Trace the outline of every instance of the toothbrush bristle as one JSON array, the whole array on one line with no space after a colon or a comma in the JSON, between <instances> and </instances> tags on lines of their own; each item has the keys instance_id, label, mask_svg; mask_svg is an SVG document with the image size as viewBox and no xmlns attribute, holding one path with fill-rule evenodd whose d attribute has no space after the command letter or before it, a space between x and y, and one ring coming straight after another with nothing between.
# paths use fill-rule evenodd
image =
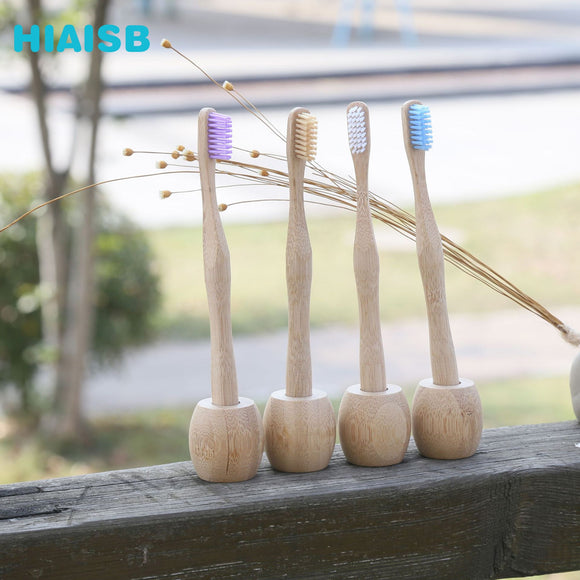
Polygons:
<instances>
[{"instance_id":1,"label":"toothbrush bristle","mask_svg":"<svg viewBox=\"0 0 580 580\"><path fill-rule=\"evenodd\" d=\"M208 152L211 159L229 160L232 155L232 124L231 117L221 114L212 111L208 116L207 129L208 127Z\"/></svg>"},{"instance_id":2,"label":"toothbrush bristle","mask_svg":"<svg viewBox=\"0 0 580 580\"><path fill-rule=\"evenodd\" d=\"M359 105L355 105L350 108L347 113L347 118L348 136L351 153L363 153L367 147L366 116L363 108Z\"/></svg>"},{"instance_id":3,"label":"toothbrush bristle","mask_svg":"<svg viewBox=\"0 0 580 580\"><path fill-rule=\"evenodd\" d=\"M433 143L430 111L428 106L416 103L409 106L409 125L411 143L414 149L428 151L431 147Z\"/></svg>"},{"instance_id":4,"label":"toothbrush bristle","mask_svg":"<svg viewBox=\"0 0 580 580\"><path fill-rule=\"evenodd\" d=\"M294 149L296 157L309 161L314 160L316 154L317 138L317 121L316 117L308 113L303 112L297 115L296 120Z\"/></svg>"}]
</instances>

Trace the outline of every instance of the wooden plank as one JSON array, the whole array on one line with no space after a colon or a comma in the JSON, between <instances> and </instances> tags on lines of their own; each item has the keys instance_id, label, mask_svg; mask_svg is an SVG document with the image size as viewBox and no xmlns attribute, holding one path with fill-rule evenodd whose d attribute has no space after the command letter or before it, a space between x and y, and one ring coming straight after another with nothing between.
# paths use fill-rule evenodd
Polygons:
<instances>
[{"instance_id":1,"label":"wooden plank","mask_svg":"<svg viewBox=\"0 0 580 580\"><path fill-rule=\"evenodd\" d=\"M440 461L420 457L412 444L404 462L388 468L364 468L348 465L338 447L327 470L308 474L276 473L264 464L252 481L229 484L206 483L196 477L189 462L76 477L0 486L0 578L132 578L362 578L416 578L459 579L500 578L580 569L580 447L580 425L574 422L486 430L477 454L461 461Z\"/></svg>"}]
</instances>

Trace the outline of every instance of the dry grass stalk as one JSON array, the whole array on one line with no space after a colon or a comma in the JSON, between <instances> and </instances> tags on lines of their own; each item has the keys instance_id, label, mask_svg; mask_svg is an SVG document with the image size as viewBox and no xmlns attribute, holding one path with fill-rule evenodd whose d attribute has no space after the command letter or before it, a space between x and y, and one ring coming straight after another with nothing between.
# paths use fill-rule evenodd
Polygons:
<instances>
[{"instance_id":1,"label":"dry grass stalk","mask_svg":"<svg viewBox=\"0 0 580 580\"><path fill-rule=\"evenodd\" d=\"M580 346L580 335L543 306L478 258L442 234L442 242L446 260L464 272L543 319L559 331L564 340L575 346ZM309 167L318 175L331 183L307 180L305 191L351 210L356 207L356 187L351 181L329 172L316 162L308 162ZM370 202L373 216L394 229L409 239L415 239L415 220L413 215L377 195L371 194ZM252 114L281 139L285 140L284 136L252 102L238 92L233 84L227 81L222 85L196 63L171 46L169 47L192 64L214 84L228 93L245 109ZM267 183L287 187L287 175L279 171L274 179L264 178ZM245 164L231 163L239 167L250 168Z\"/></svg>"},{"instance_id":2,"label":"dry grass stalk","mask_svg":"<svg viewBox=\"0 0 580 580\"><path fill-rule=\"evenodd\" d=\"M559 331L563 339L575 346L580 346L580 335L546 308L471 253L445 236L441 235L445 259L459 269L547 322ZM356 186L353 181L328 171L316 162L307 162L314 177L305 178L305 192L327 201L314 203L356 211ZM288 174L280 169L234 160L218 162L217 172L240 180L288 189ZM389 226L410 240L415 240L415 219L413 215L378 195L370 193L370 204L373 217ZM165 40L163 46L171 49L188 61L218 87L225 91L245 109L253 115L284 142L286 137L247 98L240 94L230 82L219 83L197 64L172 46ZM46 205L99 185L130 179L153 176L162 173L155 173L107 180L72 191L48 202L38 205L0 229L0 233L35 211ZM123 153L128 156L137 153L165 154L189 162L197 160L197 153L189 150L185 151L163 152L137 151L127 148ZM162 174L199 173L196 166L162 162L157 166L161 168L171 166L183 168L164 172ZM286 161L284 156L239 149L255 159L260 156L279 161ZM169 197L173 193L165 189L162 193L163 198ZM263 200L250 200L231 203L230 207L237 204ZM221 204L222 211L229 206Z\"/></svg>"}]
</instances>

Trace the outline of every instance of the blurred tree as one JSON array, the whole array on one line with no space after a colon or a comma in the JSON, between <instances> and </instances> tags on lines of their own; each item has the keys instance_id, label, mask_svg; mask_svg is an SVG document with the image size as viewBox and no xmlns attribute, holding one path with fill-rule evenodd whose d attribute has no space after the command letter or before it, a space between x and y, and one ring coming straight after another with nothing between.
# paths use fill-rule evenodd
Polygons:
<instances>
[{"instance_id":1,"label":"blurred tree","mask_svg":"<svg viewBox=\"0 0 580 580\"><path fill-rule=\"evenodd\" d=\"M77 220L69 221L65 219L62 206L57 203L50 205L37 224L37 245L40 279L43 290L41 298L41 318L44 345L56 355L51 364L51 381L54 392L52 409L46 415L45 428L61 436L78 436L82 430L81 395L93 321L94 285L94 250L96 203L96 192L92 191L82 196ZM44 183L43 200L51 200L62 194L68 186L72 167L84 167L76 179L84 183L94 183L98 132L101 115L100 104L103 87L101 71L104 53L98 49L86 54L76 54L80 62L88 59L88 72L85 81L71 91L75 102L75 116L70 141L70 155L67 163L58 165L51 150L55 132L62 133L62 128L49 123L49 84L44 73L47 67L45 61L58 59L58 52L33 52L29 49L23 52L28 60L30 73L30 93L36 109L38 126L44 161ZM46 24L53 24L56 34L65 23L80 26L90 21L95 34L106 21L111 0L76 0L65 5L66 9L57 10L52 2L48 11L41 0L27 0L23 3L13 1L12 21L21 23L26 31L34 24L38 24L42 32ZM95 36L95 46L99 43Z\"/></svg>"},{"instance_id":2,"label":"blurred tree","mask_svg":"<svg viewBox=\"0 0 580 580\"><path fill-rule=\"evenodd\" d=\"M15 391L7 410L10 414L19 418L30 417L35 413L36 403L34 399L34 379L39 357L38 348L42 339L41 333L40 302L38 278L38 264L35 240L35 228L23 221L0 235L0 330L0 383L2 387L13 386ZM10 178L0 176L0 215L3 221L21 208L12 207L11 200L17 199L20 207L26 207L25 200L31 200L30 189L39 186L39 180L31 176L18 182ZM6 194L9 190L13 195ZM18 198L13 193L18 192Z\"/></svg>"},{"instance_id":3,"label":"blurred tree","mask_svg":"<svg viewBox=\"0 0 580 580\"><path fill-rule=\"evenodd\" d=\"M7 411L12 415L30 422L36 418L46 404L35 380L39 368L53 357L53 353L43 338L41 319L41 307L46 290L40 282L36 243L36 225L43 217L30 216L4 232L0 237L0 363L0 388L13 387L13 393L9 400ZM142 343L152 336L152 318L158 308L160 297L158 280L151 268L152 258L148 244L143 234L125 218L116 217L105 207L101 207L97 215L96 262L95 322L92 326L91 345L91 358L96 363L108 363L119 358L127 347ZM0 219L3 224L26 211L42 188L42 182L37 174L20 176L0 175ZM76 219L76 212L82 204L79 199L66 205L71 209L63 213L65 224Z\"/></svg>"}]
</instances>

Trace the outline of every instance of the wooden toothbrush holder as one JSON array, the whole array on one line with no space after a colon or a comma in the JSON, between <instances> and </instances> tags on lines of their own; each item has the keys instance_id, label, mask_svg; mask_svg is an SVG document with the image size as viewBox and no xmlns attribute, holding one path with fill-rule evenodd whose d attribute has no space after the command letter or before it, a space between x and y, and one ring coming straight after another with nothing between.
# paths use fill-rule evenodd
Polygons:
<instances>
[{"instance_id":1,"label":"wooden toothbrush holder","mask_svg":"<svg viewBox=\"0 0 580 580\"><path fill-rule=\"evenodd\" d=\"M264 412L265 450L268 458L273 468L280 471L297 473L318 471L327 467L335 447L336 439L336 424L333 407L326 393L314 389L311 396L301 397L287 396L285 390L279 390L272 393L269 399Z\"/></svg>"},{"instance_id":2,"label":"wooden toothbrush holder","mask_svg":"<svg viewBox=\"0 0 580 580\"><path fill-rule=\"evenodd\" d=\"M420 381L414 396L412 409L413 429L413 436L418 449L423 456L436 459L458 459L470 457L477 450L482 432L482 408L480 398L474 382L468 379L460 379L460 384L453 386L436 386L430 378Z\"/></svg>"},{"instance_id":3,"label":"wooden toothbrush holder","mask_svg":"<svg viewBox=\"0 0 580 580\"><path fill-rule=\"evenodd\" d=\"M341 446L347 460L355 465L375 467L392 465L402 462L409 443L411 430L411 418L409 406L401 388L396 385L388 384L386 391L374 392L361 391L360 385L354 385L348 388L343 396L340 407L338 421Z\"/></svg>"},{"instance_id":4,"label":"wooden toothbrush holder","mask_svg":"<svg viewBox=\"0 0 580 580\"><path fill-rule=\"evenodd\" d=\"M237 482L254 478L262 458L264 437L261 417L258 409L252 399L240 398L237 405L227 406L218 406L213 404L211 398L200 400L192 415L189 432L189 448L192 461L198 476L202 479L212 482Z\"/></svg>"}]
</instances>

